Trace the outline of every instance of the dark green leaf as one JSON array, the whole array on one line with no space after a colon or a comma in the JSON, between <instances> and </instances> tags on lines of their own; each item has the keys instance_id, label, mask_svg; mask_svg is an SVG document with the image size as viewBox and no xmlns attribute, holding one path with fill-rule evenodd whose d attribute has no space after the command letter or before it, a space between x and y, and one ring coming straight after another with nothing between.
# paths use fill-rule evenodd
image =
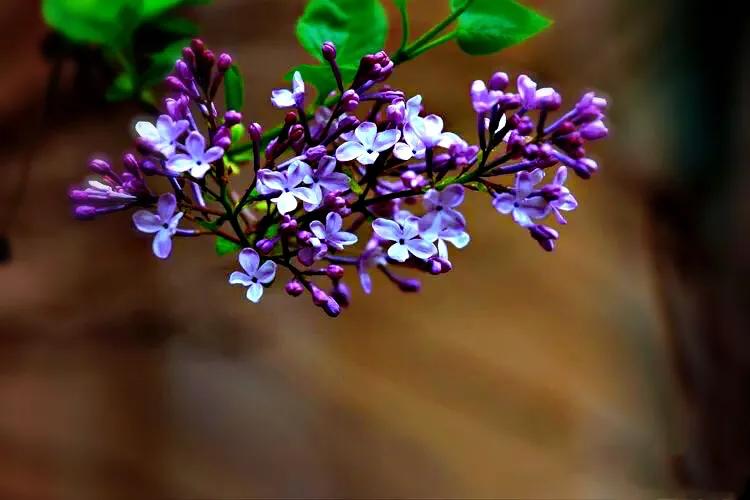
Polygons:
<instances>
[{"instance_id":1,"label":"dark green leaf","mask_svg":"<svg viewBox=\"0 0 750 500\"><path fill-rule=\"evenodd\" d=\"M242 109L244 101L244 82L237 66L233 64L226 73L224 77L224 85L226 109L239 111Z\"/></svg>"},{"instance_id":2,"label":"dark green leaf","mask_svg":"<svg viewBox=\"0 0 750 500\"><path fill-rule=\"evenodd\" d=\"M303 14L297 22L296 30L297 38L305 50L322 63L321 46L324 41L331 41L336 45L339 65L356 64L363 55L379 51L383 48L388 28L388 21L383 7L379 0L309 0Z\"/></svg>"},{"instance_id":3,"label":"dark green leaf","mask_svg":"<svg viewBox=\"0 0 750 500\"><path fill-rule=\"evenodd\" d=\"M141 87L150 87L159 83L171 72L174 67L176 61L180 58L181 54L182 48L189 44L189 40L185 39L172 43L160 51L151 55L150 65L141 76Z\"/></svg>"},{"instance_id":4,"label":"dark green leaf","mask_svg":"<svg viewBox=\"0 0 750 500\"><path fill-rule=\"evenodd\" d=\"M133 13L139 18L141 4L140 0L42 0L42 12L45 22L51 27L75 42L111 46L124 37L123 33L132 33L132 21Z\"/></svg>"},{"instance_id":5,"label":"dark green leaf","mask_svg":"<svg viewBox=\"0 0 750 500\"><path fill-rule=\"evenodd\" d=\"M272 238L278 235L279 229L279 225L278 223L276 224L270 225L265 234L265 238Z\"/></svg>"},{"instance_id":6,"label":"dark green leaf","mask_svg":"<svg viewBox=\"0 0 750 500\"><path fill-rule=\"evenodd\" d=\"M234 242L220 236L217 236L215 242L215 250L218 255L221 256L239 251L242 247L238 244Z\"/></svg>"},{"instance_id":7,"label":"dark green leaf","mask_svg":"<svg viewBox=\"0 0 750 500\"><path fill-rule=\"evenodd\" d=\"M296 66L285 75L286 80L291 81L293 75L295 71L299 71L306 84L311 84L315 86L318 92L318 97L317 102L321 105L330 92L337 89L337 85L330 66L326 65L305 65ZM345 87L353 79L357 69L356 66L346 65L340 67L342 77Z\"/></svg>"},{"instance_id":8,"label":"dark green leaf","mask_svg":"<svg viewBox=\"0 0 750 500\"><path fill-rule=\"evenodd\" d=\"M539 33L551 24L550 20L513 0L474 0L468 8L458 19L457 36L458 43L462 50L473 55L481 55L493 53L521 42ZM451 8L455 10L465 4L466 0L451 0Z\"/></svg>"},{"instance_id":9,"label":"dark green leaf","mask_svg":"<svg viewBox=\"0 0 750 500\"><path fill-rule=\"evenodd\" d=\"M132 98L135 94L136 87L133 75L126 72L124 72L118 75L107 90L105 96L106 99L111 102L126 100Z\"/></svg>"},{"instance_id":10,"label":"dark green leaf","mask_svg":"<svg viewBox=\"0 0 750 500\"><path fill-rule=\"evenodd\" d=\"M153 26L160 31L176 37L191 38L197 35L199 31L198 26L193 22L183 17L176 17L170 14L167 14L157 19L152 22Z\"/></svg>"},{"instance_id":11,"label":"dark green leaf","mask_svg":"<svg viewBox=\"0 0 750 500\"><path fill-rule=\"evenodd\" d=\"M157 16L181 4L183 0L142 0L143 4L143 13L144 17L149 18Z\"/></svg>"}]
</instances>

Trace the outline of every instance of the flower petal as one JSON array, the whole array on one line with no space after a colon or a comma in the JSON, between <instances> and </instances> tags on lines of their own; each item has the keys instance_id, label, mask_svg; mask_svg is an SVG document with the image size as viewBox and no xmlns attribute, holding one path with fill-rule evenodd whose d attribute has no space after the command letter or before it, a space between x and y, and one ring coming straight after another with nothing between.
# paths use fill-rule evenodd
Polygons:
<instances>
[{"instance_id":1,"label":"flower petal","mask_svg":"<svg viewBox=\"0 0 750 500\"><path fill-rule=\"evenodd\" d=\"M286 187L286 178L284 174L280 172L273 171L266 169L261 169L258 173L260 183L270 190L273 191L283 191Z\"/></svg>"},{"instance_id":2,"label":"flower petal","mask_svg":"<svg viewBox=\"0 0 750 500\"><path fill-rule=\"evenodd\" d=\"M404 143L400 142L394 146L393 155L397 158L403 161L409 161L413 156L413 151L412 147Z\"/></svg>"},{"instance_id":3,"label":"flower petal","mask_svg":"<svg viewBox=\"0 0 750 500\"><path fill-rule=\"evenodd\" d=\"M159 197L157 204L157 209L160 219L165 222L170 220L174 214L176 209L177 201L175 195L171 193L165 193Z\"/></svg>"},{"instance_id":4,"label":"flower petal","mask_svg":"<svg viewBox=\"0 0 750 500\"><path fill-rule=\"evenodd\" d=\"M380 237L387 240L397 241L401 238L403 233L400 225L393 221L385 218L377 218L372 223L372 227L375 233Z\"/></svg>"},{"instance_id":5,"label":"flower petal","mask_svg":"<svg viewBox=\"0 0 750 500\"><path fill-rule=\"evenodd\" d=\"M335 153L337 159L342 162L346 161L350 161L363 155L366 154L366 150L363 145L356 141L349 141L340 145L337 149Z\"/></svg>"},{"instance_id":6,"label":"flower petal","mask_svg":"<svg viewBox=\"0 0 750 500\"><path fill-rule=\"evenodd\" d=\"M534 224L530 217L523 208L514 208L512 212L512 216L514 221L519 225L523 227L530 227Z\"/></svg>"},{"instance_id":7,"label":"flower petal","mask_svg":"<svg viewBox=\"0 0 750 500\"><path fill-rule=\"evenodd\" d=\"M328 191L345 192L349 190L349 178L346 174L335 172L327 175L319 179L319 186L326 189Z\"/></svg>"},{"instance_id":8,"label":"flower petal","mask_svg":"<svg viewBox=\"0 0 750 500\"><path fill-rule=\"evenodd\" d=\"M402 221L403 230L402 237L407 240L416 237L419 233L419 220L416 216L412 216Z\"/></svg>"},{"instance_id":9,"label":"flower petal","mask_svg":"<svg viewBox=\"0 0 750 500\"><path fill-rule=\"evenodd\" d=\"M176 154L169 158L166 165L169 170L180 173L188 171L192 169L196 164L194 160L190 156L183 154Z\"/></svg>"},{"instance_id":10,"label":"flower petal","mask_svg":"<svg viewBox=\"0 0 750 500\"><path fill-rule=\"evenodd\" d=\"M271 100L273 105L278 108L285 108L294 107L296 104L293 94L290 90L286 89L277 89L272 91L272 95Z\"/></svg>"},{"instance_id":11,"label":"flower petal","mask_svg":"<svg viewBox=\"0 0 750 500\"><path fill-rule=\"evenodd\" d=\"M341 229L343 222L341 215L335 212L330 212L326 217L326 223L325 227L326 233L330 234L338 232Z\"/></svg>"},{"instance_id":12,"label":"flower petal","mask_svg":"<svg viewBox=\"0 0 750 500\"><path fill-rule=\"evenodd\" d=\"M293 193L289 192L284 192L278 197L271 200L277 204L278 211L283 215L287 213L291 212L295 210L298 204L297 199Z\"/></svg>"},{"instance_id":13,"label":"flower petal","mask_svg":"<svg viewBox=\"0 0 750 500\"><path fill-rule=\"evenodd\" d=\"M155 236L152 245L152 249L155 256L161 259L166 259L170 255L172 247L171 235L168 230L160 230Z\"/></svg>"},{"instance_id":14,"label":"flower petal","mask_svg":"<svg viewBox=\"0 0 750 500\"><path fill-rule=\"evenodd\" d=\"M440 194L440 201L443 206L452 208L456 207L462 203L464 199L464 189L462 185L456 184L451 184L444 189Z\"/></svg>"},{"instance_id":15,"label":"flower petal","mask_svg":"<svg viewBox=\"0 0 750 500\"><path fill-rule=\"evenodd\" d=\"M276 273L277 267L276 263L270 260L266 260L258 269L255 275L259 282L263 284L267 284L273 281Z\"/></svg>"},{"instance_id":16,"label":"flower petal","mask_svg":"<svg viewBox=\"0 0 750 500\"><path fill-rule=\"evenodd\" d=\"M336 166L336 159L327 155L322 157L319 161L316 171L316 175L319 179L327 176L332 174L335 170Z\"/></svg>"},{"instance_id":17,"label":"flower petal","mask_svg":"<svg viewBox=\"0 0 750 500\"><path fill-rule=\"evenodd\" d=\"M264 290L263 286L259 283L251 283L248 287L246 294L246 298L254 303L258 303L261 298L263 294Z\"/></svg>"},{"instance_id":18,"label":"flower petal","mask_svg":"<svg viewBox=\"0 0 750 500\"><path fill-rule=\"evenodd\" d=\"M205 147L205 140L203 136L197 131L192 131L188 136L185 141L185 148L191 157L195 159L202 159L204 155Z\"/></svg>"},{"instance_id":19,"label":"flower petal","mask_svg":"<svg viewBox=\"0 0 750 500\"><path fill-rule=\"evenodd\" d=\"M515 201L516 201L514 196L508 193L501 193L492 199L492 203L495 209L502 214L509 214L513 210Z\"/></svg>"},{"instance_id":20,"label":"flower petal","mask_svg":"<svg viewBox=\"0 0 750 500\"><path fill-rule=\"evenodd\" d=\"M155 144L159 142L161 138L158 130L156 126L150 122L146 121L140 121L135 124L135 130L138 135L151 143Z\"/></svg>"},{"instance_id":21,"label":"flower petal","mask_svg":"<svg viewBox=\"0 0 750 500\"><path fill-rule=\"evenodd\" d=\"M409 256L409 252L407 246L403 244L395 243L389 247L387 252L389 257L399 262L405 262Z\"/></svg>"},{"instance_id":22,"label":"flower petal","mask_svg":"<svg viewBox=\"0 0 750 500\"><path fill-rule=\"evenodd\" d=\"M223 157L225 152L223 148L215 146L208 149L203 155L203 162L208 163L217 161Z\"/></svg>"},{"instance_id":23,"label":"flower petal","mask_svg":"<svg viewBox=\"0 0 750 500\"><path fill-rule=\"evenodd\" d=\"M369 274L364 266L359 266L358 272L360 283L363 290L366 294L371 294L372 290L372 280Z\"/></svg>"},{"instance_id":24,"label":"flower petal","mask_svg":"<svg viewBox=\"0 0 750 500\"><path fill-rule=\"evenodd\" d=\"M257 252L253 249L249 248L244 248L240 253L238 258L240 266L244 269L248 276L253 277L258 269L260 258Z\"/></svg>"},{"instance_id":25,"label":"flower petal","mask_svg":"<svg viewBox=\"0 0 750 500\"><path fill-rule=\"evenodd\" d=\"M139 231L150 234L155 233L163 229L163 224L161 220L157 215L145 210L139 210L132 215L132 219L134 224Z\"/></svg>"},{"instance_id":26,"label":"flower petal","mask_svg":"<svg viewBox=\"0 0 750 500\"><path fill-rule=\"evenodd\" d=\"M415 239L407 240L406 245L409 251L415 256L421 259L426 259L436 254L437 250L436 246L432 243L420 238Z\"/></svg>"},{"instance_id":27,"label":"flower petal","mask_svg":"<svg viewBox=\"0 0 750 500\"><path fill-rule=\"evenodd\" d=\"M377 134L374 140L373 147L374 151L381 152L391 148L399 140L401 136L401 132L396 129L390 129L384 131Z\"/></svg>"},{"instance_id":28,"label":"flower petal","mask_svg":"<svg viewBox=\"0 0 750 500\"><path fill-rule=\"evenodd\" d=\"M232 272L228 280L230 284L236 285L238 284L244 286L249 286L252 282L252 277L243 272L237 271Z\"/></svg>"},{"instance_id":29,"label":"flower petal","mask_svg":"<svg viewBox=\"0 0 750 500\"><path fill-rule=\"evenodd\" d=\"M343 231L339 231L328 235L327 241L332 245L341 247L355 244L358 240L358 237L352 233L347 232Z\"/></svg>"},{"instance_id":30,"label":"flower petal","mask_svg":"<svg viewBox=\"0 0 750 500\"><path fill-rule=\"evenodd\" d=\"M292 194L304 202L314 205L320 204L321 200L317 196L315 190L305 187L298 187L291 190Z\"/></svg>"},{"instance_id":31,"label":"flower petal","mask_svg":"<svg viewBox=\"0 0 750 500\"><path fill-rule=\"evenodd\" d=\"M366 121L360 124L355 130L355 135L358 140L365 148L370 149L372 148L377 134L377 127L374 123Z\"/></svg>"},{"instance_id":32,"label":"flower petal","mask_svg":"<svg viewBox=\"0 0 750 500\"><path fill-rule=\"evenodd\" d=\"M317 220L310 222L309 227L314 236L322 240L326 239L326 231L324 226L322 222Z\"/></svg>"}]
</instances>

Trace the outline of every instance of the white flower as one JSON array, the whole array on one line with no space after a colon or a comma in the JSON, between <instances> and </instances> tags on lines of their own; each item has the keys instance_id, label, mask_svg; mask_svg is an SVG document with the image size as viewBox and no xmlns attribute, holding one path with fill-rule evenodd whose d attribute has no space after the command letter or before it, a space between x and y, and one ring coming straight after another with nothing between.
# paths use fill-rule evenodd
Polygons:
<instances>
[{"instance_id":1,"label":"white flower","mask_svg":"<svg viewBox=\"0 0 750 500\"><path fill-rule=\"evenodd\" d=\"M155 125L148 121L140 121L136 123L135 128L137 134L146 141L158 151L168 157L174 154L178 139L189 127L189 122L186 120L180 120L174 121L168 114L159 116Z\"/></svg>"},{"instance_id":2,"label":"white flower","mask_svg":"<svg viewBox=\"0 0 750 500\"><path fill-rule=\"evenodd\" d=\"M196 178L202 178L211 168L211 163L222 158L225 150L220 147L214 146L205 151L205 139L199 132L193 131L188 136L185 142L184 148L187 154L179 153L170 157L167 162L167 168L175 172L183 172L190 171L190 175Z\"/></svg>"},{"instance_id":3,"label":"white flower","mask_svg":"<svg viewBox=\"0 0 750 500\"><path fill-rule=\"evenodd\" d=\"M433 243L425 240L419 236L418 219L414 216L401 219L400 223L389 219L379 218L374 220L372 224L373 229L380 238L394 242L388 249L387 253L389 257L397 261L402 262L407 260L411 254L420 259L426 259L436 254L438 250Z\"/></svg>"},{"instance_id":4,"label":"white flower","mask_svg":"<svg viewBox=\"0 0 750 500\"><path fill-rule=\"evenodd\" d=\"M313 208L317 207L321 201L313 190L307 187L300 186L305 177L305 170L295 163L288 168L286 172L273 171L266 169L259 170L258 175L259 182L265 189L268 193L277 192L281 193L270 201L276 203L279 211L282 215L294 211L297 207L297 199L301 200Z\"/></svg>"},{"instance_id":5,"label":"white flower","mask_svg":"<svg viewBox=\"0 0 750 500\"><path fill-rule=\"evenodd\" d=\"M262 297L264 290L263 285L267 285L274 280L276 272L276 264L272 261L268 260L260 265L260 257L254 249L246 248L239 253L239 263L245 272L237 271L233 272L229 278L229 284L238 284L248 287L246 294L247 299L256 304Z\"/></svg>"},{"instance_id":6,"label":"white flower","mask_svg":"<svg viewBox=\"0 0 750 500\"><path fill-rule=\"evenodd\" d=\"M338 147L335 154L337 159L342 162L356 160L363 165L371 165L376 161L380 153L389 149L394 146L401 136L401 131L394 129L389 129L378 133L376 124L369 122L363 122L357 128L354 133L355 137L350 141L345 142Z\"/></svg>"}]
</instances>

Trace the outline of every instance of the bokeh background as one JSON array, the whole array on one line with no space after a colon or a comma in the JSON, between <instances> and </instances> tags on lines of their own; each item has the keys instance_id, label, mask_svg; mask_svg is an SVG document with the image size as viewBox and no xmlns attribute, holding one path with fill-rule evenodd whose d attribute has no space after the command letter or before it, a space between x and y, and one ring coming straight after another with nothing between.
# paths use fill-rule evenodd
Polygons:
<instances>
[{"instance_id":1,"label":"bokeh background","mask_svg":"<svg viewBox=\"0 0 750 500\"><path fill-rule=\"evenodd\" d=\"M531 41L491 57L471 58L448 44L398 69L392 81L410 94L421 93L429 110L444 115L449 128L470 137L473 119L467 93L470 82L499 70L526 71L561 90L569 103L590 88L610 96L610 138L592 147L603 169L593 180L571 182L581 208L572 214L557 251L548 255L506 218L497 216L485 196L470 197L465 210L474 241L455 255L455 272L426 282L421 295L403 295L379 278L369 299L356 289L353 306L335 321L276 287L255 307L224 280L234 259L215 257L209 241L180 242L168 263L155 262L148 241L133 232L126 214L86 223L72 220L65 190L82 177L92 151L114 155L131 145L130 127L141 108L92 102L67 72L51 117L39 121L49 68L39 49L46 32L35 1L3 0L0 11L4 50L0 51L1 215L7 217L20 176L29 171L29 184L9 232L14 257L0 267L0 498L225 498L230 497L629 498L742 492L750 470L750 342L747 140L748 68L747 19L743 14L695 0L526 0L556 21L552 28ZM279 120L267 97L289 67L309 59L295 41L293 27L303 0L218 0L191 13L212 49L231 51L247 79L246 116L268 125ZM412 0L414 32L423 31L446 14L445 0ZM394 40L398 36L395 12L391 11Z\"/></svg>"}]
</instances>

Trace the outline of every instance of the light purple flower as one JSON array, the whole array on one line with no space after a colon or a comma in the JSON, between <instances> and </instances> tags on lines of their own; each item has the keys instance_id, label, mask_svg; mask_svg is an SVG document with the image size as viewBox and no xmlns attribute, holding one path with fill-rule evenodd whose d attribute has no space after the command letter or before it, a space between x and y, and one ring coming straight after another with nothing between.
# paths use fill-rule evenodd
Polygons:
<instances>
[{"instance_id":1,"label":"light purple flower","mask_svg":"<svg viewBox=\"0 0 750 500\"><path fill-rule=\"evenodd\" d=\"M225 151L220 147L215 146L205 150L205 138L197 131L193 131L188 136L185 142L184 148L187 154L180 153L172 155L167 162L167 168L175 172L185 172L189 171L191 176L198 178L202 178L211 168L211 163L217 161L223 157Z\"/></svg>"},{"instance_id":2,"label":"light purple flower","mask_svg":"<svg viewBox=\"0 0 750 500\"><path fill-rule=\"evenodd\" d=\"M472 83L470 94L473 108L478 113L485 113L493 108L503 96L503 92L498 90L488 90L488 89L484 81L477 80Z\"/></svg>"},{"instance_id":3,"label":"light purple flower","mask_svg":"<svg viewBox=\"0 0 750 500\"><path fill-rule=\"evenodd\" d=\"M330 156L323 156L319 161L316 169L314 170L307 164L300 161L300 167L304 172L305 176L303 182L310 185L317 199L322 201L325 194L329 192L334 192L343 193L349 190L349 178L346 174L339 172L335 172L337 164L336 159ZM315 205L306 203L305 210L310 211L318 207L319 203Z\"/></svg>"},{"instance_id":4,"label":"light purple flower","mask_svg":"<svg viewBox=\"0 0 750 500\"><path fill-rule=\"evenodd\" d=\"M567 178L567 166L559 166L552 183L548 186L557 191L558 198L548 203L549 210L553 213L557 221L561 224L566 224L567 221L560 211L571 211L577 208L578 204L574 196L564 184Z\"/></svg>"},{"instance_id":5,"label":"light purple flower","mask_svg":"<svg viewBox=\"0 0 750 500\"><path fill-rule=\"evenodd\" d=\"M436 232L445 227L464 229L466 225L463 215L455 209L464 201L464 187L458 184L451 184L441 191L431 189L423 196L423 204L427 212L420 220L420 229L435 228Z\"/></svg>"},{"instance_id":6,"label":"light purple flower","mask_svg":"<svg viewBox=\"0 0 750 500\"><path fill-rule=\"evenodd\" d=\"M333 212L327 213L325 225L321 222L316 220L310 223L309 228L313 235L309 242L313 246L304 248L300 250L300 260L307 263L320 259L328 252L329 248L340 251L346 246L355 244L358 240L357 236L352 233L341 231L343 220L340 214Z\"/></svg>"},{"instance_id":7,"label":"light purple flower","mask_svg":"<svg viewBox=\"0 0 750 500\"><path fill-rule=\"evenodd\" d=\"M437 255L442 258L448 259L448 248L446 243L450 243L457 248L461 249L467 246L470 241L470 237L467 232L460 228L452 228L444 225L438 232L430 231L425 233L423 237L428 241L435 243L437 248Z\"/></svg>"},{"instance_id":8,"label":"light purple flower","mask_svg":"<svg viewBox=\"0 0 750 500\"><path fill-rule=\"evenodd\" d=\"M157 213L152 213L146 210L140 210L134 213L132 217L134 224L139 231L149 234L155 234L152 246L153 254L161 259L165 259L170 255L172 247L172 243L171 239L177 231L178 224L183 215L182 211L175 214L177 202L175 196L171 193L167 193L160 196L157 203Z\"/></svg>"},{"instance_id":9,"label":"light purple flower","mask_svg":"<svg viewBox=\"0 0 750 500\"><path fill-rule=\"evenodd\" d=\"M296 164L293 164L284 172L273 171L266 169L259 170L258 175L259 183L264 187L267 192L279 192L281 193L270 201L276 203L279 211L282 215L294 211L297 207L298 199L310 205L318 206L321 200L311 188L300 186L303 181L305 176L305 171Z\"/></svg>"},{"instance_id":10,"label":"light purple flower","mask_svg":"<svg viewBox=\"0 0 750 500\"><path fill-rule=\"evenodd\" d=\"M547 203L542 196L529 197L534 188L544 177L544 172L540 169L536 169L531 172L523 171L516 174L515 188L513 193L502 193L494 197L492 203L498 212L505 214L511 214L515 222L523 227L530 227L534 225L532 219L537 219L542 218L547 215Z\"/></svg>"},{"instance_id":11,"label":"light purple flower","mask_svg":"<svg viewBox=\"0 0 750 500\"><path fill-rule=\"evenodd\" d=\"M409 258L409 254L424 260L434 255L437 251L435 245L419 236L418 218L414 217L408 217L400 223L389 219L381 218L375 219L372 224L373 229L378 236L382 239L395 242L387 249L388 256L396 261L403 262Z\"/></svg>"},{"instance_id":12,"label":"light purple flower","mask_svg":"<svg viewBox=\"0 0 750 500\"><path fill-rule=\"evenodd\" d=\"M411 119L409 123L413 129L416 136L424 145L427 148L432 148L439 145L444 140L443 125L443 119L436 115L432 114L423 118L418 116Z\"/></svg>"},{"instance_id":13,"label":"light purple flower","mask_svg":"<svg viewBox=\"0 0 750 500\"><path fill-rule=\"evenodd\" d=\"M387 265L387 261L384 256L382 248L380 246L381 240L376 236L369 240L357 263L357 270L361 286L364 292L369 295L372 291L372 280L369 271L372 267L379 266L383 266Z\"/></svg>"},{"instance_id":14,"label":"light purple flower","mask_svg":"<svg viewBox=\"0 0 750 500\"><path fill-rule=\"evenodd\" d=\"M395 145L393 153L396 158L405 161L409 160L413 157L420 159L425 157L425 144L420 140L410 123L406 123L403 128L403 138L405 142L399 142Z\"/></svg>"},{"instance_id":15,"label":"light purple flower","mask_svg":"<svg viewBox=\"0 0 750 500\"><path fill-rule=\"evenodd\" d=\"M394 146L401 136L401 131L394 129L389 129L378 133L376 124L370 122L363 122L354 130L355 138L342 144L338 147L335 154L337 159L342 162L347 161L356 160L363 165L371 165L376 161L380 153L389 149Z\"/></svg>"},{"instance_id":16,"label":"light purple flower","mask_svg":"<svg viewBox=\"0 0 750 500\"><path fill-rule=\"evenodd\" d=\"M302 107L304 102L305 86L299 71L295 71L293 75L292 84L292 90L284 89L277 89L272 91L272 98L271 98L273 105L279 108Z\"/></svg>"},{"instance_id":17,"label":"light purple flower","mask_svg":"<svg viewBox=\"0 0 750 500\"><path fill-rule=\"evenodd\" d=\"M229 278L229 284L237 284L248 287L246 294L247 299L256 304L262 297L264 290L264 285L267 285L274 280L277 266L273 261L269 260L260 265L260 257L254 249L246 248L239 253L239 262L244 272L238 271L232 272Z\"/></svg>"},{"instance_id":18,"label":"light purple flower","mask_svg":"<svg viewBox=\"0 0 750 500\"><path fill-rule=\"evenodd\" d=\"M179 137L189 128L189 122L186 120L174 120L168 115L162 115L157 118L156 125L148 121L140 121L136 123L135 128L138 135L145 140L158 151L168 157L174 154Z\"/></svg>"}]
</instances>

